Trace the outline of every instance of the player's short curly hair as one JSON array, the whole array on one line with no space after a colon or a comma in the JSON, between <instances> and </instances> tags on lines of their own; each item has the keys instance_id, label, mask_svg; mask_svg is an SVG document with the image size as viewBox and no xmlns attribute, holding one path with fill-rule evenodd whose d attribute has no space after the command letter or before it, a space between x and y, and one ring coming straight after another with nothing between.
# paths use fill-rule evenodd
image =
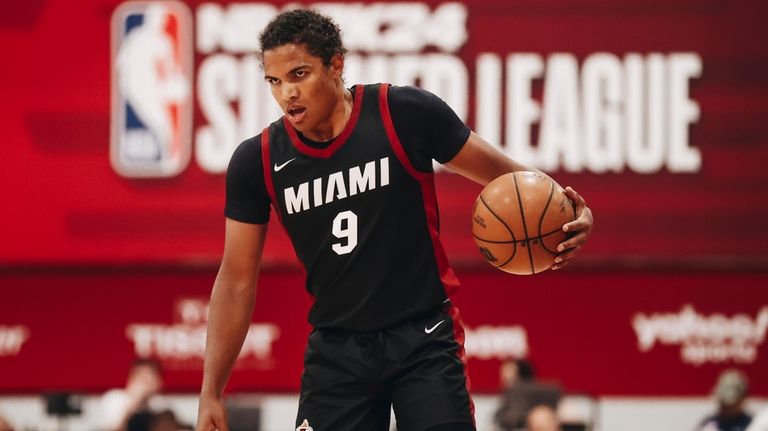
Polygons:
<instances>
[{"instance_id":1,"label":"player's short curly hair","mask_svg":"<svg viewBox=\"0 0 768 431\"><path fill-rule=\"evenodd\" d=\"M339 27L332 19L313 10L305 9L295 9L278 14L266 27L259 37L262 59L264 51L288 44L304 45L310 54L322 59L324 65L329 66L333 57L337 54L343 55L347 52L342 43Z\"/></svg>"}]
</instances>

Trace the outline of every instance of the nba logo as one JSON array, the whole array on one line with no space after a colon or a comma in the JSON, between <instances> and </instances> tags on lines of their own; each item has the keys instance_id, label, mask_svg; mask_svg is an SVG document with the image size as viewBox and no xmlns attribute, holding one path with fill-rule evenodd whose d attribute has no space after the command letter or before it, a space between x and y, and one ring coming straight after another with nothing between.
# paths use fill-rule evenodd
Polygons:
<instances>
[{"instance_id":1,"label":"nba logo","mask_svg":"<svg viewBox=\"0 0 768 431\"><path fill-rule=\"evenodd\" d=\"M128 177L167 177L176 175L183 171L189 163L191 151L192 113L191 83L193 59L191 34L192 20L190 11L184 4L176 1L134 1L121 4L112 15L112 105L110 158L113 167L120 175Z\"/></svg>"}]
</instances>

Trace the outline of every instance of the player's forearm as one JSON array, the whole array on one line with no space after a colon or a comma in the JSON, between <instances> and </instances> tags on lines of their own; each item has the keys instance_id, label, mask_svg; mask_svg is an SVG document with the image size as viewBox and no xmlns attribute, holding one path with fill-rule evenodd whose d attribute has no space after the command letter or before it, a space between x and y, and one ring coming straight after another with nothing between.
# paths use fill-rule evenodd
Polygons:
<instances>
[{"instance_id":1,"label":"player's forearm","mask_svg":"<svg viewBox=\"0 0 768 431\"><path fill-rule=\"evenodd\" d=\"M214 285L210 301L206 344L206 348L202 392L218 396L222 393L241 348L250 326L255 296L255 280L230 280L220 272Z\"/></svg>"},{"instance_id":2,"label":"player's forearm","mask_svg":"<svg viewBox=\"0 0 768 431\"><path fill-rule=\"evenodd\" d=\"M494 179L506 173L525 170L541 173L538 169L520 163L509 157L496 147L493 146L484 140L478 135L472 132L466 143L456 156L448 163L448 166L463 176L482 185L486 185Z\"/></svg>"}]
</instances>

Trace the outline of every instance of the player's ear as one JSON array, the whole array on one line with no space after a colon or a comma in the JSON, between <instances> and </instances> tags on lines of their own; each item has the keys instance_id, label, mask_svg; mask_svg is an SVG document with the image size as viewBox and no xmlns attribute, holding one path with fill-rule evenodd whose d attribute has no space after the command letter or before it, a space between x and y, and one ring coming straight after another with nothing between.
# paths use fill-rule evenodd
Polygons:
<instances>
[{"instance_id":1,"label":"player's ear","mask_svg":"<svg viewBox=\"0 0 768 431\"><path fill-rule=\"evenodd\" d=\"M330 70L333 78L340 78L343 74L344 62L344 58L342 54L336 53L331 59L330 66Z\"/></svg>"}]
</instances>

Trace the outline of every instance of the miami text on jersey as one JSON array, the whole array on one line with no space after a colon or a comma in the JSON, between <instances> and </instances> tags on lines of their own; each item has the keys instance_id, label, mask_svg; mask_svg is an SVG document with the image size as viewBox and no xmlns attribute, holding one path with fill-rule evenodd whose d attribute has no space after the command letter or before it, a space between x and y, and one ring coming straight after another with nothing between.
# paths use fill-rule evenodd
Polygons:
<instances>
[{"instance_id":1,"label":"miami text on jersey","mask_svg":"<svg viewBox=\"0 0 768 431\"><path fill-rule=\"evenodd\" d=\"M326 204L335 200L339 200L381 187L389 185L389 157L378 160L378 170L376 161L371 161L348 169L345 176L341 171L332 173L327 178L321 177L300 184L296 187L289 187L284 189L285 206L288 214L296 213Z\"/></svg>"}]
</instances>

